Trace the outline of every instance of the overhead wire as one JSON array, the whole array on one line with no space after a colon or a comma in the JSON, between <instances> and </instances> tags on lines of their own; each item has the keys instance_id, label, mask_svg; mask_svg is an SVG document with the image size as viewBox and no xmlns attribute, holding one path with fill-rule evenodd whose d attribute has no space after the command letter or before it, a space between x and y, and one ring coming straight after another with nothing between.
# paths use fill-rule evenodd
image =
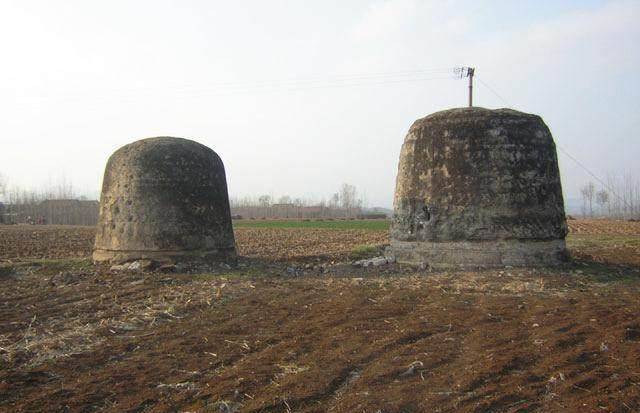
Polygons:
<instances>
[{"instance_id":1,"label":"overhead wire","mask_svg":"<svg viewBox=\"0 0 640 413\"><path fill-rule=\"evenodd\" d=\"M180 97L187 97L194 98L216 96L232 96L262 93L270 93L291 92L320 89L341 88L417 82L434 80L455 79L452 68L441 67L424 69L339 75L329 76L302 77L285 79L244 81L229 81L197 85L193 83L180 85L174 88L163 86L159 94L177 93ZM626 205L629 206L626 200L619 195L613 188L560 145L555 143L559 150ZM111 95L112 98L134 98L159 92L157 88L144 87L136 89L124 89L121 94ZM513 106L500 93L476 74L475 79L495 96L508 106ZM78 95L68 95L64 96L53 96L54 99L71 100L84 98ZM109 96L103 93L97 93L100 99L109 99ZM52 97L46 96L37 96L30 99L47 99ZM452 73L448 76L444 76L445 73Z\"/></svg>"},{"instance_id":2,"label":"overhead wire","mask_svg":"<svg viewBox=\"0 0 640 413\"><path fill-rule=\"evenodd\" d=\"M197 97L204 96L230 96L240 94L247 94L267 92L292 91L318 89L376 85L446 79L443 74L451 70L446 68L431 68L433 69L410 70L390 72L381 72L328 76L305 77L274 80L234 81L200 84L189 83L171 87L165 85L161 88L151 87L132 88L120 90L102 91L86 91L102 99L129 97L135 98L140 96L159 93L163 95L172 94ZM26 98L39 100L44 99L84 99L84 95L73 95L41 96L30 96Z\"/></svg>"},{"instance_id":3,"label":"overhead wire","mask_svg":"<svg viewBox=\"0 0 640 413\"><path fill-rule=\"evenodd\" d=\"M575 157L571 154L559 144L555 142L556 147L566 156L582 169L611 193L620 201L624 203L629 209L632 206L622 197L616 192L616 190L599 177L586 166ZM488 84L481 79L476 75L476 79L503 102L509 107L513 107L513 106Z\"/></svg>"}]
</instances>

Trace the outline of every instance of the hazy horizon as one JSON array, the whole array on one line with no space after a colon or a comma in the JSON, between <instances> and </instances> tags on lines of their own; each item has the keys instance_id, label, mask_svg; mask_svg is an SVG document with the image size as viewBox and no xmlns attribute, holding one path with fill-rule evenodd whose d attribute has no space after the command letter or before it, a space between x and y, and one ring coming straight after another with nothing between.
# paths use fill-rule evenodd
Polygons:
<instances>
[{"instance_id":1,"label":"hazy horizon","mask_svg":"<svg viewBox=\"0 0 640 413\"><path fill-rule=\"evenodd\" d=\"M145 137L174 136L193 139L214 149L225 163L230 196L287 195L315 200L328 199L344 183L354 184L372 206L391 207L400 146L412 122L433 112L466 105L467 81L455 78L452 69L459 65L476 66L475 105L490 108L508 107L543 116L558 145L599 177L624 173L639 177L640 141L634 136L640 119L637 108L640 86L633 74L640 62L638 19L640 3L633 1L540 1L523 3L507 1L418 1L413 0L296 2L122 1L72 1L58 3L42 1L4 1L0 3L0 33L5 40L4 63L0 68L0 108L4 114L0 152L0 172L11 185L36 189L67 180L83 195L97 197L107 158L120 146ZM578 198L580 186L595 179L559 150L560 167L566 199Z\"/></svg>"}]
</instances>

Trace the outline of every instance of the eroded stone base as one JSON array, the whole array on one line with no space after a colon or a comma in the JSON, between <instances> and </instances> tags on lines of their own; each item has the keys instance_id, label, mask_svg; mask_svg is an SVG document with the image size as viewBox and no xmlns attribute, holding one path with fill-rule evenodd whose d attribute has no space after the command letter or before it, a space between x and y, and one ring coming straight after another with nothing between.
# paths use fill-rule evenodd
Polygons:
<instances>
[{"instance_id":1,"label":"eroded stone base","mask_svg":"<svg viewBox=\"0 0 640 413\"><path fill-rule=\"evenodd\" d=\"M426 242L391 241L391 251L398 263L419 266L426 265L433 268L461 268L465 269L501 267L508 266L520 267L525 266L553 266L558 265L566 261L568 256L564 239L536 241L509 240L491 241Z\"/></svg>"},{"instance_id":2,"label":"eroded stone base","mask_svg":"<svg viewBox=\"0 0 640 413\"><path fill-rule=\"evenodd\" d=\"M120 264L132 261L141 260L151 260L159 262L182 263L190 263L195 262L208 264L221 262L228 263L235 263L238 258L234 247L227 249L205 250L177 251L116 251L100 249L95 249L92 256L95 263L103 263Z\"/></svg>"}]
</instances>

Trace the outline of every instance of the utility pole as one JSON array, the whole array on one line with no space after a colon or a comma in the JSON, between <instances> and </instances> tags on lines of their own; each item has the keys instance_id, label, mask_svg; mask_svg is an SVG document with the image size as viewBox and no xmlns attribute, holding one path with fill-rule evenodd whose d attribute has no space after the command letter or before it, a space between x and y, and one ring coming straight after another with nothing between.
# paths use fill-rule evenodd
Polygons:
<instances>
[{"instance_id":1,"label":"utility pole","mask_svg":"<svg viewBox=\"0 0 640 413\"><path fill-rule=\"evenodd\" d=\"M459 67L454 69L454 72L462 78L466 77L469 79L468 88L469 92L468 97L468 106L471 107L473 106L473 77L475 73L475 68L467 67Z\"/></svg>"},{"instance_id":2,"label":"utility pole","mask_svg":"<svg viewBox=\"0 0 640 413\"><path fill-rule=\"evenodd\" d=\"M473 107L473 78L475 70L475 68L467 68L467 76L469 79L469 86L468 84L469 92L469 107Z\"/></svg>"}]
</instances>

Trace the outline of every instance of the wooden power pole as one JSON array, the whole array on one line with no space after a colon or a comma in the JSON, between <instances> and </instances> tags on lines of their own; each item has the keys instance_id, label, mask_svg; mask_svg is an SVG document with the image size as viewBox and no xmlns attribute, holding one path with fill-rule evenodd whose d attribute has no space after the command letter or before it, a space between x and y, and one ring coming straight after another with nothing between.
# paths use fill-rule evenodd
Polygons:
<instances>
[{"instance_id":1,"label":"wooden power pole","mask_svg":"<svg viewBox=\"0 0 640 413\"><path fill-rule=\"evenodd\" d=\"M469 91L469 107L473 107L473 79L475 68L467 68L467 76L469 79L469 87L468 85Z\"/></svg>"},{"instance_id":2,"label":"wooden power pole","mask_svg":"<svg viewBox=\"0 0 640 413\"><path fill-rule=\"evenodd\" d=\"M469 79L468 88L469 92L468 97L468 106L471 107L473 106L473 79L475 71L475 68L467 67L460 67L454 69L456 74L459 74L461 78L467 77Z\"/></svg>"}]
</instances>

